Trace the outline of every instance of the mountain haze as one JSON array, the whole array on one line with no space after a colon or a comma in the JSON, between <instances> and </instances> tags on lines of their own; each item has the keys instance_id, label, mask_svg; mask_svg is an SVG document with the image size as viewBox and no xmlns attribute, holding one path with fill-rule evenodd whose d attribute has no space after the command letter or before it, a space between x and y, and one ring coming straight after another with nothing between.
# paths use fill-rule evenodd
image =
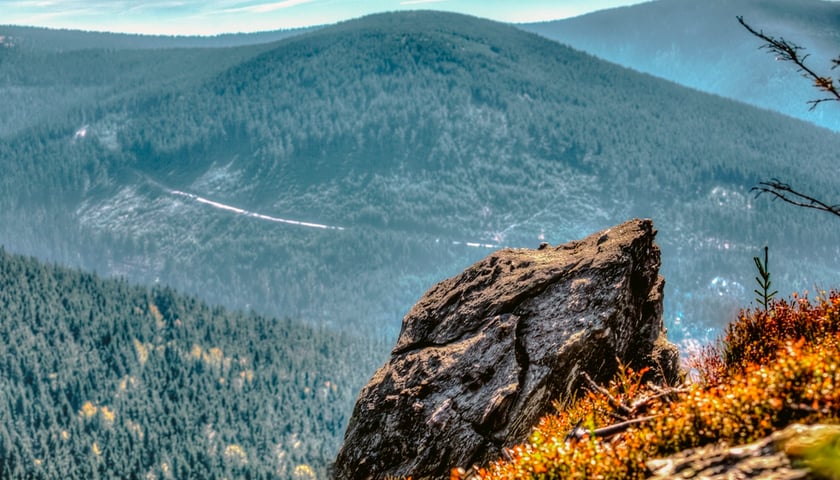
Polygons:
<instances>
[{"instance_id":1,"label":"mountain haze","mask_svg":"<svg viewBox=\"0 0 840 480\"><path fill-rule=\"evenodd\" d=\"M632 6L600 11L564 20L520 25L523 29L540 34L624 66L648 73L694 88L781 112L835 130L840 130L840 110L829 104L810 112L808 101L819 97L819 92L809 87L810 80L803 79L792 64L774 61L770 54L758 49L762 44L761 40L748 33L735 19L742 15L748 24L772 36L784 38L806 48L802 53L810 55L806 63L825 76L830 74L831 60L840 54L840 3L817 0L656 0Z\"/></svg>"},{"instance_id":2,"label":"mountain haze","mask_svg":"<svg viewBox=\"0 0 840 480\"><path fill-rule=\"evenodd\" d=\"M635 216L655 219L667 279L666 314L674 336L703 336L726 321L728 312L750 301L752 258L766 242L772 247L774 284L783 292L830 281L840 268L835 229L816 215L764 200L754 201L747 190L757 182L776 175L812 192L837 192L833 171L840 136L808 124L624 69L511 26L449 13L410 12L369 16L265 45L204 51L203 69L177 68L178 55L190 56L189 50L137 50L120 78L107 79L102 91L116 92L117 85L139 85L121 94L91 95L24 127L8 131L0 149L5 174L0 192L1 243L13 250L147 283L162 282L225 305L393 336L405 311L429 286L499 247L565 242ZM12 49L19 61L0 63L1 91L14 91L53 63ZM109 51L91 50L90 72L108 69ZM146 67L172 62L152 84L145 82ZM48 91L67 86L54 77ZM49 57L68 61L75 52Z\"/></svg>"}]
</instances>

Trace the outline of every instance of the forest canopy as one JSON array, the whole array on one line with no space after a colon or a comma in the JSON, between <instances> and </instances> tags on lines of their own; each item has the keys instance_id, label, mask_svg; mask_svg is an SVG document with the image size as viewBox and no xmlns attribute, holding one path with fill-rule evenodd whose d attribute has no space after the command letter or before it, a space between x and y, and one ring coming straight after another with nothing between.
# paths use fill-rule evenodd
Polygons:
<instances>
[{"instance_id":1,"label":"forest canopy","mask_svg":"<svg viewBox=\"0 0 840 480\"><path fill-rule=\"evenodd\" d=\"M123 280L103 280L94 275L45 264L0 250L0 377L3 383L0 393L0 426L0 478L291 478L294 472L312 472L298 478L323 478L339 446L356 393L374 367L373 360L385 348L373 342L288 321L226 311L164 288L138 288Z\"/></svg>"}]
</instances>

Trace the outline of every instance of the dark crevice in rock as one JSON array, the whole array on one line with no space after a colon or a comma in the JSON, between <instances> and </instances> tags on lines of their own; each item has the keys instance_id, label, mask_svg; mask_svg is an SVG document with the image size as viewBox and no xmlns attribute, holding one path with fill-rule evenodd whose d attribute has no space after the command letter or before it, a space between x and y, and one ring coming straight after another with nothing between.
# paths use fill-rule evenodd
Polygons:
<instances>
[{"instance_id":1,"label":"dark crevice in rock","mask_svg":"<svg viewBox=\"0 0 840 480\"><path fill-rule=\"evenodd\" d=\"M519 368L518 375L518 386L520 391L526 384L528 374L530 366L530 360L527 347L527 340L525 334L527 324L527 320L523 318L520 318L517 323L514 333L514 349L516 362Z\"/></svg>"}]
</instances>

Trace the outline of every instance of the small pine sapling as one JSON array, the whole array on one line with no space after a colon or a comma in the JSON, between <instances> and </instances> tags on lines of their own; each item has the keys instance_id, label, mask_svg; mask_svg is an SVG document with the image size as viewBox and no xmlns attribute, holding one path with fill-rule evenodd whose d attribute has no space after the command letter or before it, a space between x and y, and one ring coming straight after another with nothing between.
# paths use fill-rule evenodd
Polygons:
<instances>
[{"instance_id":1,"label":"small pine sapling","mask_svg":"<svg viewBox=\"0 0 840 480\"><path fill-rule=\"evenodd\" d=\"M759 257L754 257L754 262L760 275L755 278L761 290L757 289L753 291L757 294L756 301L762 306L766 315L768 313L769 303L778 292L779 291L774 291L770 292L771 285L770 274L768 267L768 254L769 246L764 246L764 259L763 264Z\"/></svg>"}]
</instances>

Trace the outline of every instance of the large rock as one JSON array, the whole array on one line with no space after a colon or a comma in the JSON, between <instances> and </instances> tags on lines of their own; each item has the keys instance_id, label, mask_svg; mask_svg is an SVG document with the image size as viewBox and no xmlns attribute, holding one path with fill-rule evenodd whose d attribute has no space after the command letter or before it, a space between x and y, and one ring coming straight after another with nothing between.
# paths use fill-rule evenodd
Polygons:
<instances>
[{"instance_id":1,"label":"large rock","mask_svg":"<svg viewBox=\"0 0 840 480\"><path fill-rule=\"evenodd\" d=\"M361 391L333 471L338 479L380 479L392 476L410 476L414 478L447 478L452 466L466 466L499 457L502 448L524 441L541 416L553 410L553 400L568 401L580 392L582 371L601 383L609 381L615 374L618 360L637 369L650 365L666 381L676 380L678 350L665 340L661 314L664 280L658 274L660 254L651 220L634 220L577 241L556 247L542 246L539 250L509 249L496 252L455 277L433 286L404 318L400 336L389 360Z\"/></svg>"}]
</instances>

